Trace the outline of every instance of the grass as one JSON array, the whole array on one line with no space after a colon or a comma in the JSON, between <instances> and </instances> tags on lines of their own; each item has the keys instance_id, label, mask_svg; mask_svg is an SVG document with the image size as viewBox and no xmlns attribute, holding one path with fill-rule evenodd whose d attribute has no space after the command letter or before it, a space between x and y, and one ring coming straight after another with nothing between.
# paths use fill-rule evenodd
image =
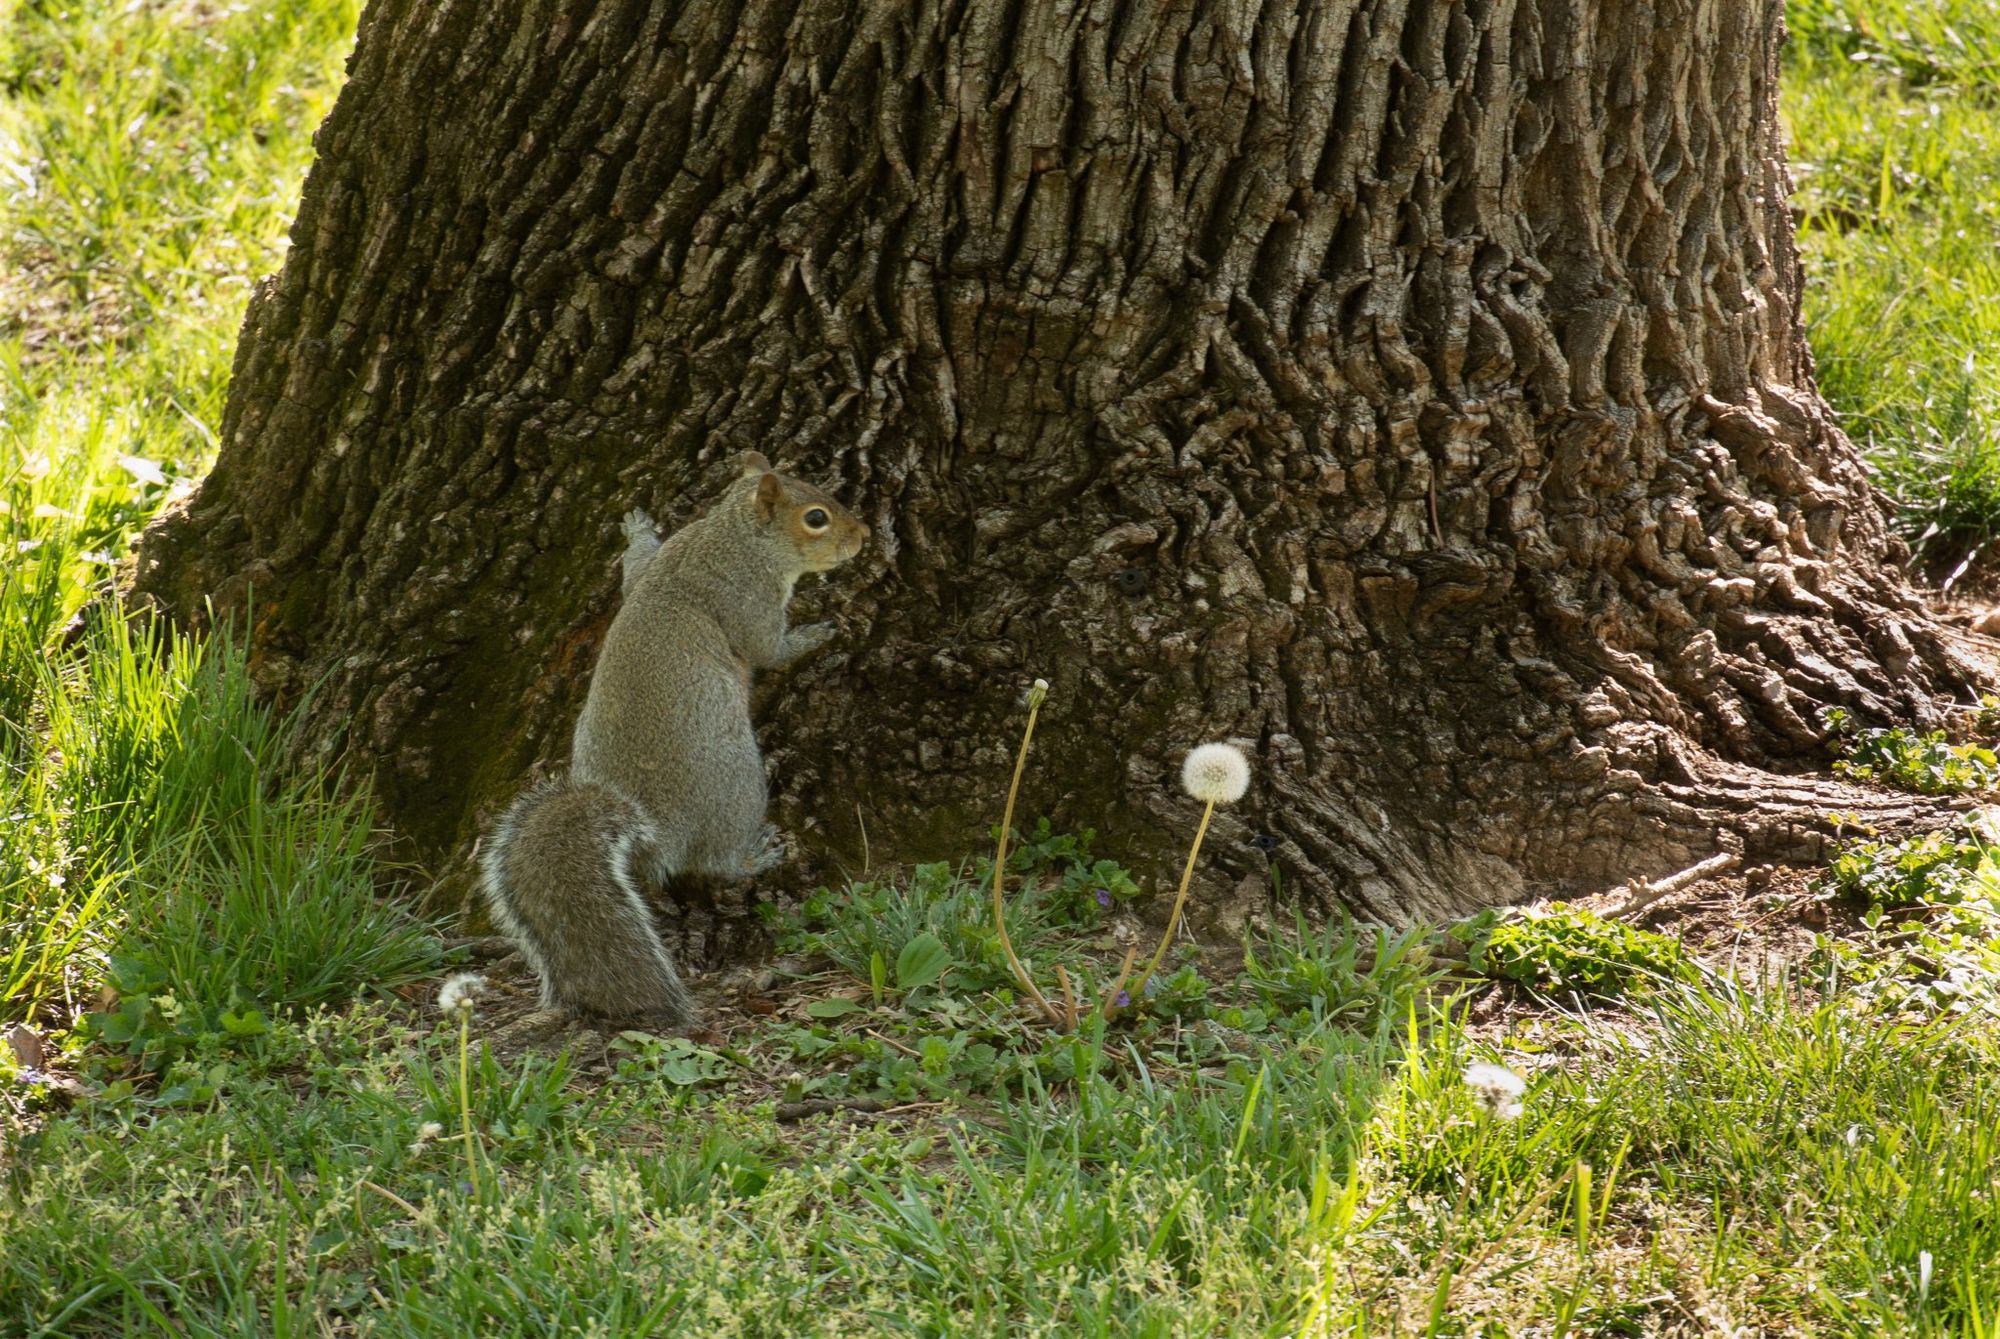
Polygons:
<instances>
[{"instance_id":1,"label":"grass","mask_svg":"<svg viewBox=\"0 0 2000 1339\"><path fill-rule=\"evenodd\" d=\"M706 1079L676 1082L642 1044L605 1086L578 1086L564 1055L477 1064L472 1105L488 1175L473 1185L447 1131L456 1129L453 1030L411 1036L380 1011L308 1015L263 1041L268 1076L240 1078L208 1104L151 1109L110 1100L42 1129L7 1195L0 1323L64 1333L266 1333L325 1324L394 1333L1085 1334L1492 1332L1649 1333L1668 1320L1808 1332L1970 1334L2000 1313L2000 1222L1990 1210L2000 1090L1990 1034L1964 1022L1899 1022L1840 999L1709 985L1653 996L1638 1027L1582 1020L1566 1039L1572 1058L1537 1072L1518 1121L1490 1117L1458 1077L1466 1061L1495 1054L1408 990L1384 990L1361 1025L1305 1022L1221 1039L1169 1028L1015 1040L1062 1062L996 1082L960 1079L942 1113L867 1126L779 1125L742 1076L802 1062L764 1035ZM866 1030L906 1039L949 1025L940 1012L889 1005L869 1013Z\"/></svg>"},{"instance_id":2,"label":"grass","mask_svg":"<svg viewBox=\"0 0 2000 1339\"><path fill-rule=\"evenodd\" d=\"M1921 556L1943 565L1980 553L2000 531L2000 325L2000 97L2000 10L1985 0L1791 0L1784 94L1806 275L1805 315L1823 390L1897 505L1901 526Z\"/></svg>"},{"instance_id":3,"label":"grass","mask_svg":"<svg viewBox=\"0 0 2000 1339\"><path fill-rule=\"evenodd\" d=\"M282 727L251 701L243 657L225 641L198 643L123 615L106 579L141 523L211 456L236 324L251 282L277 263L282 230L357 15L353 5L267 3L223 10L191 5L8 6L0 10L0 550L0 778L0 1019L75 1042L102 987L121 988L120 1006L100 1023L167 1092L208 1090L189 1070L228 1037L251 1034L273 1017L432 969L435 937L377 896L390 876L375 859L371 815L330 777L287 769Z\"/></svg>"},{"instance_id":4,"label":"grass","mask_svg":"<svg viewBox=\"0 0 2000 1339\"><path fill-rule=\"evenodd\" d=\"M241 651L156 630L121 613L104 579L140 523L210 460L235 330L251 283L279 263L282 229L357 17L353 1L0 4L0 644L0 1021L31 1041L0 1045L0 1334L393 1334L1621 1334L1726 1331L1943 1335L2000 1333L1993 863L1983 829L1914 843L1857 840L1836 859L1822 896L1864 924L1823 938L1800 975L1755 989L1689 971L1657 940L1570 914L1519 927L1472 955L1574 1001L1476 1024L1452 938L1336 923L1253 933L1237 971L1185 951L1119 1020L1063 1036L1025 1021L986 909L988 869L974 858L824 891L771 925L797 969L731 1030L610 1040L608 1055L494 1052L477 1017L471 1046L395 986L441 970L435 936L403 914L358 792L289 760L285 725L253 702ZM2000 21L1987 7L1795 0L1788 87L1822 377L1932 556L1962 556L1994 534L1992 241ZM1132 875L1044 825L1013 848L1009 931L1037 979L1112 977ZM1504 1062L1529 1078L1519 1119L1499 1119L1460 1078L1471 1061ZM1894 743L1924 777L1954 761L1915 739ZM815 1101L854 1113L797 1119Z\"/></svg>"}]
</instances>

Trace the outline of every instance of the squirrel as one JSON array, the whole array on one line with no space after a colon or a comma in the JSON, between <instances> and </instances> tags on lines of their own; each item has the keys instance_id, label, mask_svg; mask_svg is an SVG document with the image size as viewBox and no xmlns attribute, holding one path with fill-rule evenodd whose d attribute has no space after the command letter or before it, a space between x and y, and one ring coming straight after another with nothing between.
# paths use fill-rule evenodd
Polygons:
<instances>
[{"instance_id":1,"label":"squirrel","mask_svg":"<svg viewBox=\"0 0 2000 1339\"><path fill-rule=\"evenodd\" d=\"M500 818L480 859L482 888L493 920L519 947L541 980L541 1007L616 1019L647 1019L678 1027L694 1022L697 1011L675 970L641 889L681 873L740 879L769 870L783 858L783 841L766 819L767 779L748 711L752 672L782 666L825 644L835 631L828 622L787 629L785 609L800 575L832 569L858 554L871 529L821 490L773 470L764 455L745 452L739 476L710 511L661 543L650 516L634 510L623 520L627 546L621 557L623 604L610 625L573 735L570 774L529 788Z\"/></svg>"}]
</instances>

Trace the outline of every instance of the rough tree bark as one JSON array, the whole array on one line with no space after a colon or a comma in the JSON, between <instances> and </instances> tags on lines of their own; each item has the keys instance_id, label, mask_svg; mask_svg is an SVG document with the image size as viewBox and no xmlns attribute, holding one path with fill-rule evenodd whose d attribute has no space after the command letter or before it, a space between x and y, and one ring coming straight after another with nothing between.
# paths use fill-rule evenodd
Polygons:
<instances>
[{"instance_id":1,"label":"rough tree bark","mask_svg":"<svg viewBox=\"0 0 2000 1339\"><path fill-rule=\"evenodd\" d=\"M284 268L251 302L214 474L145 540L140 589L180 615L252 601L255 674L281 700L310 696L308 738L369 767L396 828L434 864L454 856L537 762L558 762L615 594L616 518L634 503L685 520L748 446L831 483L876 530L878 546L815 596L846 636L769 695L765 720L786 822L822 852L929 857L963 851L992 821L1027 680L1055 684L1030 801L1144 853L1185 839L1194 812L1172 783L1182 750L1209 737L1247 741L1259 780L1216 829L1225 872L1282 866L1290 889L1393 920L1676 869L1740 835L1752 855L1796 852L1833 810L1894 819L1904 802L1807 775L1824 757L1821 707L1927 725L1985 675L1892 570L1902 552L1810 376L1776 107L1780 0L371 0L345 90L321 134Z\"/></svg>"}]
</instances>

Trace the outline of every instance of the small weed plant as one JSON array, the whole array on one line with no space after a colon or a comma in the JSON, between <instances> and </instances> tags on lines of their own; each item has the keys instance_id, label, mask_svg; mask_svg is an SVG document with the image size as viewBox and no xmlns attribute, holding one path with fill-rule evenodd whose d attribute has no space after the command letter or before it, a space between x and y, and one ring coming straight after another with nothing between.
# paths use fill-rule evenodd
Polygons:
<instances>
[{"instance_id":1,"label":"small weed plant","mask_svg":"<svg viewBox=\"0 0 2000 1339\"><path fill-rule=\"evenodd\" d=\"M1918 1013L1963 1012L1989 1007L2000 994L2000 869L1989 833L1990 819L1981 818L1972 829L1934 832L1897 841L1863 840L1845 843L1819 884L1820 896L1860 907L1868 938L1818 938L1813 961L1830 979L1885 1005Z\"/></svg>"},{"instance_id":2,"label":"small weed plant","mask_svg":"<svg viewBox=\"0 0 2000 1339\"><path fill-rule=\"evenodd\" d=\"M1676 940L1596 914L1588 908L1557 902L1511 919L1480 918L1467 926L1473 968L1547 992L1573 992L1604 997L1618 996L1639 988L1692 979L1698 971Z\"/></svg>"},{"instance_id":3,"label":"small weed plant","mask_svg":"<svg viewBox=\"0 0 2000 1339\"><path fill-rule=\"evenodd\" d=\"M1424 926L1397 931L1384 927L1360 928L1344 913L1315 932L1298 913L1290 935L1272 933L1245 945L1243 980L1263 1008L1276 1017L1288 1017L1295 1023L1339 1024L1367 1031L1384 1021L1378 1011L1385 1002L1397 1007L1425 992L1442 973L1429 949L1434 934Z\"/></svg>"},{"instance_id":4,"label":"small weed plant","mask_svg":"<svg viewBox=\"0 0 2000 1339\"><path fill-rule=\"evenodd\" d=\"M957 867L941 862L918 865L905 880L851 883L838 890L819 889L793 910L765 910L780 952L824 954L838 968L881 993L939 986L955 991L1009 989L1016 979L993 922L990 901L991 861L979 858ZM1008 855L1008 873L1020 890L1005 903L1010 940L1021 946L1029 963L1081 965L1076 940L1099 926L1110 911L1139 891L1128 869L1091 853L1096 832L1060 833L1044 817L1026 839L1017 836Z\"/></svg>"},{"instance_id":5,"label":"small weed plant","mask_svg":"<svg viewBox=\"0 0 2000 1339\"><path fill-rule=\"evenodd\" d=\"M1906 727L1855 729L1845 709L1833 708L1824 713L1828 727L1837 733L1842 757L1834 763L1834 771L1857 780L1874 782L1922 794L1952 793L1990 789L2000 782L2000 759L1990 747L1976 742L1952 744L1942 730L1919 732Z\"/></svg>"},{"instance_id":6,"label":"small weed plant","mask_svg":"<svg viewBox=\"0 0 2000 1339\"><path fill-rule=\"evenodd\" d=\"M2000 890L2000 870L1995 869L1989 847L1967 831L1939 831L1897 841L1861 840L1843 844L1820 884L1823 893L1863 906L1877 913L1920 907L1956 905L1971 899L1989 900Z\"/></svg>"}]
</instances>

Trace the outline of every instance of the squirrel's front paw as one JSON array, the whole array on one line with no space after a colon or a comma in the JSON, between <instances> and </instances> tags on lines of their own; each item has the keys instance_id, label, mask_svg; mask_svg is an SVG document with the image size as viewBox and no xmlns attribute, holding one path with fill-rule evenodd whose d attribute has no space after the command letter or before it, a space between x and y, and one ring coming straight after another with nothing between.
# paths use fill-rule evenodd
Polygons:
<instances>
[{"instance_id":1,"label":"squirrel's front paw","mask_svg":"<svg viewBox=\"0 0 2000 1339\"><path fill-rule=\"evenodd\" d=\"M791 630L786 634L785 645L788 660L795 659L816 650L831 640L838 631L837 625L831 622L818 622L799 626Z\"/></svg>"},{"instance_id":2,"label":"squirrel's front paw","mask_svg":"<svg viewBox=\"0 0 2000 1339\"><path fill-rule=\"evenodd\" d=\"M773 825L765 823L756 842L745 857L742 872L745 877L759 875L777 867L783 863L787 855L786 845L778 829Z\"/></svg>"},{"instance_id":3,"label":"squirrel's front paw","mask_svg":"<svg viewBox=\"0 0 2000 1339\"><path fill-rule=\"evenodd\" d=\"M626 513L621 524L622 532L628 543L642 537L653 540L658 540L658 528L652 517L644 509L634 508Z\"/></svg>"}]
</instances>

